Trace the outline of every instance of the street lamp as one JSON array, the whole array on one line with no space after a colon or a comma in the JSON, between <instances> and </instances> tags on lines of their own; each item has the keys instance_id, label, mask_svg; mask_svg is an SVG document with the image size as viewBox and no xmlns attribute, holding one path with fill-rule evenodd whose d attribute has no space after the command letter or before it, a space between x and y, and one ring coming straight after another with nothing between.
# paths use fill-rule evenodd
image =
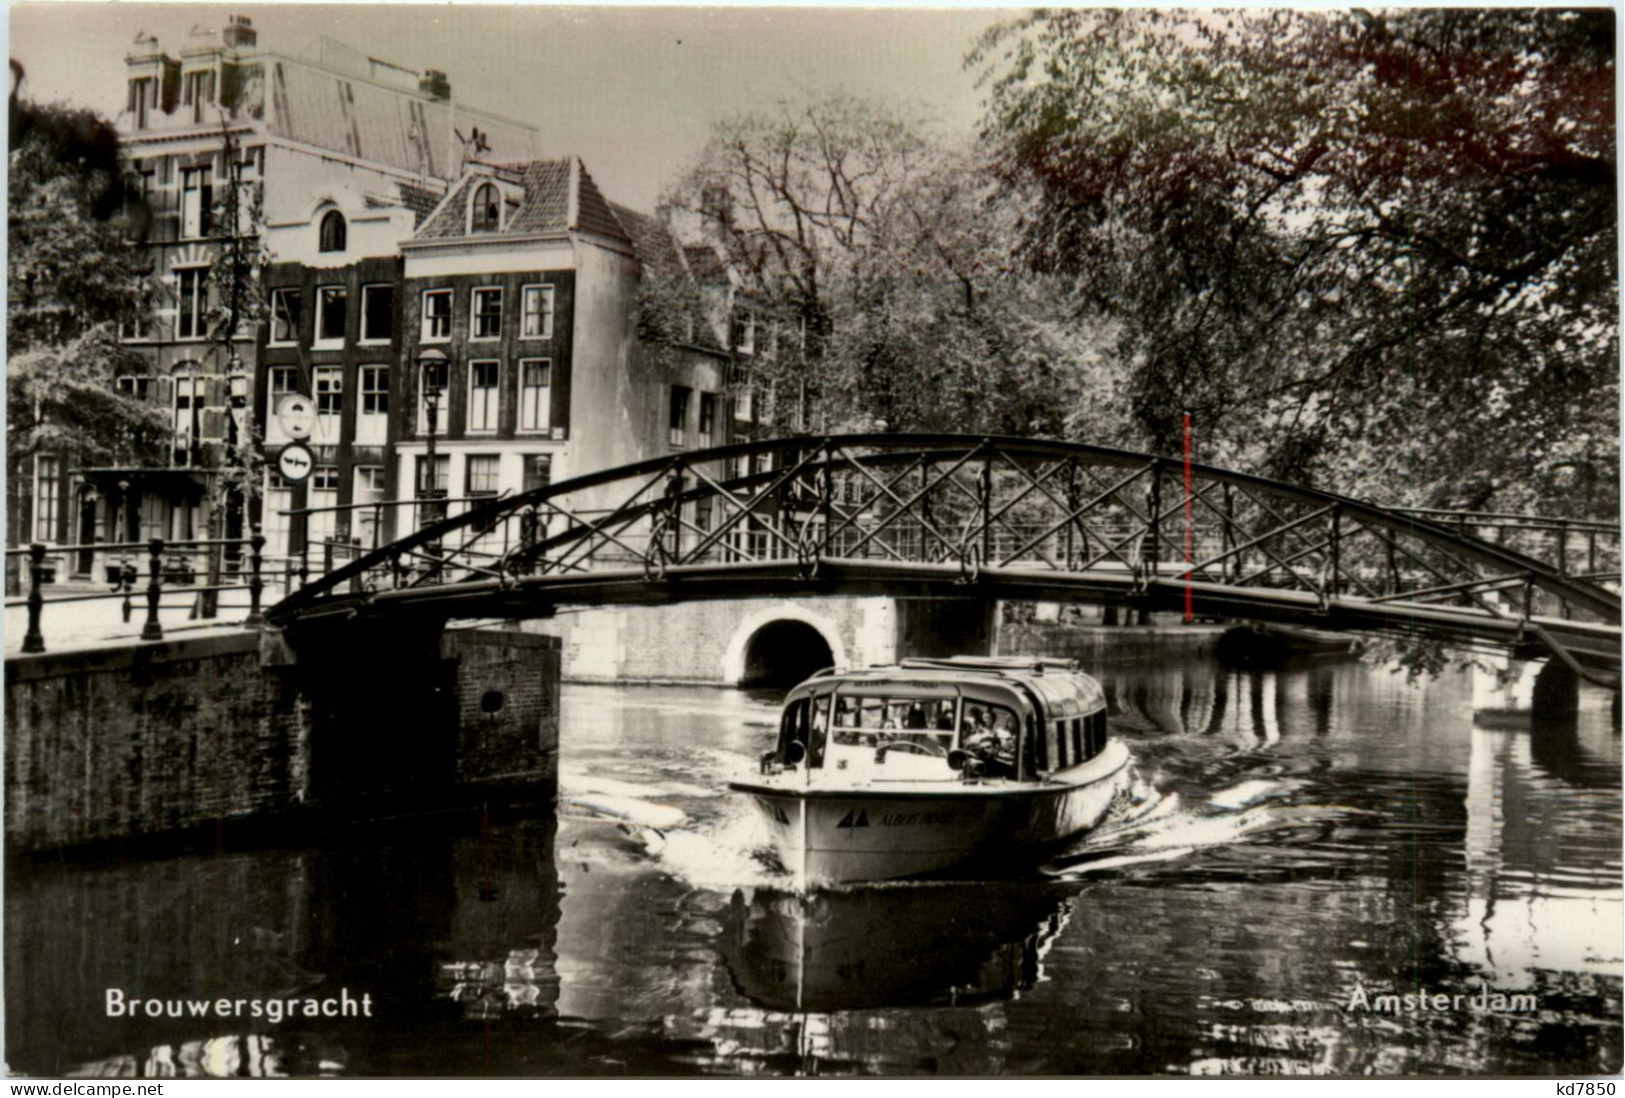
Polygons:
<instances>
[{"instance_id":1,"label":"street lamp","mask_svg":"<svg viewBox=\"0 0 1625 1098\"><path fill-rule=\"evenodd\" d=\"M444 499L445 492L438 483L436 463L436 441L439 403L449 377L449 360L446 354L436 349L431 348L421 351L416 361L425 405L427 426L425 464L418 495L426 502L420 511L419 529L427 528L443 517L443 506L433 502ZM432 558L438 558L440 551L439 542L432 542L424 546L425 554Z\"/></svg>"},{"instance_id":2,"label":"street lamp","mask_svg":"<svg viewBox=\"0 0 1625 1098\"><path fill-rule=\"evenodd\" d=\"M439 498L440 492L435 462L439 403L449 375L449 360L443 352L435 349L428 349L421 352L416 362L419 372L426 411L427 426L425 468L420 488L424 498Z\"/></svg>"}]
</instances>

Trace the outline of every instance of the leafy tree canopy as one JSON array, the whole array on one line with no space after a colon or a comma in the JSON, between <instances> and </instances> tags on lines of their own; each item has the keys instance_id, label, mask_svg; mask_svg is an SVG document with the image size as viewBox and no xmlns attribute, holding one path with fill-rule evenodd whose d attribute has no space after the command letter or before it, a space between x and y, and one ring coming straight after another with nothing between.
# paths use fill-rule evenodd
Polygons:
<instances>
[{"instance_id":1,"label":"leafy tree canopy","mask_svg":"<svg viewBox=\"0 0 1625 1098\"><path fill-rule=\"evenodd\" d=\"M1039 192L1019 227L1024 256L1038 271L1070 277L1082 302L1120 322L1118 352L1132 368L1127 403L1151 446L1175 450L1182 411L1192 411L1204 457L1396 503L1616 513L1618 417L1613 13L1493 9L1366 12L1045 11L990 31L973 56L990 89L985 134L1006 184Z\"/></svg>"},{"instance_id":2,"label":"leafy tree canopy","mask_svg":"<svg viewBox=\"0 0 1625 1098\"><path fill-rule=\"evenodd\" d=\"M7 322L7 450L12 462L42 449L79 451L85 460L135 460L153 455L168 426L156 409L116 393L116 376L147 371L145 361L118 343L118 324L133 320L149 307L140 258L118 223L123 201L117 143L111 126L87 110L39 105L13 99L9 166Z\"/></svg>"},{"instance_id":3,"label":"leafy tree canopy","mask_svg":"<svg viewBox=\"0 0 1625 1098\"><path fill-rule=\"evenodd\" d=\"M1076 304L1063 281L1018 267L1008 244L1018 223L1019 195L1000 188L980 160L935 138L927 122L868 100L840 96L780 104L772 110L739 115L720 124L698 162L668 194L663 213L678 238L705 241L719 261L713 275L781 332L778 355L758 355L752 368L758 385L769 381L780 395L781 423L791 394L809 394L820 415L802 420L803 429L846 427L1064 435L1086 388L1097 403L1111 399L1110 386L1090 383L1105 367L1094 325L1075 323ZM645 295L646 304L662 297L658 285Z\"/></svg>"}]
</instances>

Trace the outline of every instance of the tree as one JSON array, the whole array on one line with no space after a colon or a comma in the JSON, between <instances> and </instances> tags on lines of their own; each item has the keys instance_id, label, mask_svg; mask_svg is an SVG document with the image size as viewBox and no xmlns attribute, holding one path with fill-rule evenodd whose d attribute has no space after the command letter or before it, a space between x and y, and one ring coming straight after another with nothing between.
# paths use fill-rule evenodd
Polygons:
<instances>
[{"instance_id":1,"label":"tree","mask_svg":"<svg viewBox=\"0 0 1625 1098\"><path fill-rule=\"evenodd\" d=\"M1192 412L1203 457L1398 504L1617 513L1618 419L1613 14L1605 11L1416 9L1385 15L1351 12L1162 13L1150 11L1052 11L1008 23L987 34L971 60L983 68L990 95L984 133L1007 185L1039 192L1021 231L1024 257L1036 270L1073 278L1079 300L1120 322L1117 352L1131 365L1128 406L1152 448L1176 450L1182 412Z\"/></svg>"},{"instance_id":2,"label":"tree","mask_svg":"<svg viewBox=\"0 0 1625 1098\"><path fill-rule=\"evenodd\" d=\"M83 461L144 461L159 455L170 428L160 412L116 388L119 375L148 372L145 362L118 343L120 323L137 323L149 309L148 284L122 221L124 201L116 138L111 126L86 110L21 102L13 93L9 166L7 321L7 456L14 514L25 514L32 482L27 461L40 452L68 453Z\"/></svg>"},{"instance_id":3,"label":"tree","mask_svg":"<svg viewBox=\"0 0 1625 1098\"><path fill-rule=\"evenodd\" d=\"M850 427L1059 435L1079 425L1067 421L1081 404L1074 390L1103 369L1099 340L1052 278L1019 269L1008 244L1019 204L973 155L935 140L924 122L867 100L835 96L732 117L720 125L698 162L669 194L662 210L676 236L705 241L719 259L714 280L730 279L734 301L757 314L765 330L757 335L751 384L778 392L781 424L787 417L805 430ZM657 279L644 298L653 311L690 320L702 309L680 294L674 299ZM816 407L817 415L784 415Z\"/></svg>"}]
</instances>

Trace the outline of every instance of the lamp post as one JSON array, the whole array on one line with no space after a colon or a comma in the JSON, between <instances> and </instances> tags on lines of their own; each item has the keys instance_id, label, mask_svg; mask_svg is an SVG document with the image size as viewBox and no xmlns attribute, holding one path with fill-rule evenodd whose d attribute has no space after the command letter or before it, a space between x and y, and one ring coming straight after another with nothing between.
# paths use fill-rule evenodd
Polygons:
<instances>
[{"instance_id":1,"label":"lamp post","mask_svg":"<svg viewBox=\"0 0 1625 1098\"><path fill-rule=\"evenodd\" d=\"M443 508L434 502L444 498L445 490L439 485L436 461L436 442L439 402L449 377L449 359L443 352L432 348L421 351L416 361L421 384L426 414L425 466L419 487L419 498L426 502L419 512L419 529L428 528L443 517ZM424 545L424 553L431 558L438 558L440 550L438 540Z\"/></svg>"},{"instance_id":2,"label":"lamp post","mask_svg":"<svg viewBox=\"0 0 1625 1098\"><path fill-rule=\"evenodd\" d=\"M244 470L242 447L251 436L243 420L249 414L248 405L250 379L242 359L233 353L228 363L227 376L227 429L228 461L234 466ZM243 490L243 473L239 473L238 489L225 501L228 509L227 528L230 537L231 509L235 504L237 515L237 536L241 536L249 520L247 495ZM234 550L233 557L240 564L240 552Z\"/></svg>"}]
</instances>

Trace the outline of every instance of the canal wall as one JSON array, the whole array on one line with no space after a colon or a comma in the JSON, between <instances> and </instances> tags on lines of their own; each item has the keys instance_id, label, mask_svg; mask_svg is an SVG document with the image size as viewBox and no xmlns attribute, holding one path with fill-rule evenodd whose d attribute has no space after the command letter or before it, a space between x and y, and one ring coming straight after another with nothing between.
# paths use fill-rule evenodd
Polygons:
<instances>
[{"instance_id":1,"label":"canal wall","mask_svg":"<svg viewBox=\"0 0 1625 1098\"><path fill-rule=\"evenodd\" d=\"M551 796L557 781L559 643L556 638L505 630L463 630L374 638L338 631L326 642L293 648L279 633L218 630L186 638L7 657L5 697L5 843L11 853L74 847L184 832L218 824L317 816L344 819L430 810L483 800Z\"/></svg>"}]
</instances>

